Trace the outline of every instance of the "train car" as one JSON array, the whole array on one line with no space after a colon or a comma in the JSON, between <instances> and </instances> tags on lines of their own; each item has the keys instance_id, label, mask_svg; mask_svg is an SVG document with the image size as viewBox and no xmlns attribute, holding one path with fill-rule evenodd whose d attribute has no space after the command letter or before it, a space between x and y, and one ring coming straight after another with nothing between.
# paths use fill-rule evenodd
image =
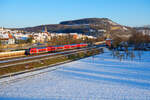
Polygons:
<instances>
[{"instance_id":1,"label":"train car","mask_svg":"<svg viewBox=\"0 0 150 100\"><path fill-rule=\"evenodd\" d=\"M49 52L58 50L57 49L57 47L53 46L49 46L48 48L47 46L47 51Z\"/></svg>"},{"instance_id":2,"label":"train car","mask_svg":"<svg viewBox=\"0 0 150 100\"><path fill-rule=\"evenodd\" d=\"M70 49L71 47L71 45L64 45L64 49Z\"/></svg>"},{"instance_id":3,"label":"train car","mask_svg":"<svg viewBox=\"0 0 150 100\"><path fill-rule=\"evenodd\" d=\"M0 53L0 57L4 58L5 56L5 58L8 57L16 56L25 55L23 54L28 55L32 55L41 53L52 52L64 50L70 49L81 48L88 46L88 44L84 43L80 44L71 44L65 45L51 46L45 47L31 48L24 50L18 51L4 52Z\"/></svg>"},{"instance_id":4,"label":"train car","mask_svg":"<svg viewBox=\"0 0 150 100\"><path fill-rule=\"evenodd\" d=\"M16 56L24 55L25 54L25 50L21 50L19 51L15 51L5 52L1 52L0 55L1 58L5 58L9 57Z\"/></svg>"},{"instance_id":5,"label":"train car","mask_svg":"<svg viewBox=\"0 0 150 100\"><path fill-rule=\"evenodd\" d=\"M77 48L86 47L89 45L85 43L82 44L77 44Z\"/></svg>"},{"instance_id":6,"label":"train car","mask_svg":"<svg viewBox=\"0 0 150 100\"><path fill-rule=\"evenodd\" d=\"M84 43L82 44L73 44L63 45L53 46L45 47L31 48L26 50L26 54L29 55L42 53L49 52L53 52L63 50L72 49L84 47L88 46L89 45Z\"/></svg>"},{"instance_id":7,"label":"train car","mask_svg":"<svg viewBox=\"0 0 150 100\"><path fill-rule=\"evenodd\" d=\"M72 49L77 47L77 44L72 44L70 45Z\"/></svg>"},{"instance_id":8,"label":"train car","mask_svg":"<svg viewBox=\"0 0 150 100\"><path fill-rule=\"evenodd\" d=\"M50 47L47 47L47 51L50 52L52 50L52 46L48 46Z\"/></svg>"},{"instance_id":9,"label":"train car","mask_svg":"<svg viewBox=\"0 0 150 100\"><path fill-rule=\"evenodd\" d=\"M56 45L56 50L63 50L64 49L64 45L58 45L57 47Z\"/></svg>"},{"instance_id":10,"label":"train car","mask_svg":"<svg viewBox=\"0 0 150 100\"><path fill-rule=\"evenodd\" d=\"M28 55L30 55L42 53L54 51L56 50L56 47L52 46L48 46L50 47L45 47L31 48L27 49L25 54Z\"/></svg>"},{"instance_id":11,"label":"train car","mask_svg":"<svg viewBox=\"0 0 150 100\"><path fill-rule=\"evenodd\" d=\"M40 48L35 48L37 49L37 53L41 53L48 52L47 47L38 47Z\"/></svg>"},{"instance_id":12,"label":"train car","mask_svg":"<svg viewBox=\"0 0 150 100\"><path fill-rule=\"evenodd\" d=\"M25 52L27 53L25 54L31 54L29 55L41 53L48 52L48 48L46 47L40 47L36 48L31 48Z\"/></svg>"},{"instance_id":13,"label":"train car","mask_svg":"<svg viewBox=\"0 0 150 100\"><path fill-rule=\"evenodd\" d=\"M76 47L79 48L82 46L79 44L77 44Z\"/></svg>"},{"instance_id":14,"label":"train car","mask_svg":"<svg viewBox=\"0 0 150 100\"><path fill-rule=\"evenodd\" d=\"M29 50L27 50L27 54L32 54L30 55L35 54L37 53L37 48L29 48Z\"/></svg>"}]
</instances>

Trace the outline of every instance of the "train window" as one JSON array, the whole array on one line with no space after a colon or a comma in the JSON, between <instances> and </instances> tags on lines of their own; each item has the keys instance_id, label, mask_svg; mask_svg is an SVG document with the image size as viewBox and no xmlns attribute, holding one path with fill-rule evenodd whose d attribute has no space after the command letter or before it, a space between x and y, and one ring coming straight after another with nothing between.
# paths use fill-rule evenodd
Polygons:
<instances>
[{"instance_id":1,"label":"train window","mask_svg":"<svg viewBox=\"0 0 150 100\"><path fill-rule=\"evenodd\" d=\"M34 52L36 50L31 50L31 52Z\"/></svg>"}]
</instances>

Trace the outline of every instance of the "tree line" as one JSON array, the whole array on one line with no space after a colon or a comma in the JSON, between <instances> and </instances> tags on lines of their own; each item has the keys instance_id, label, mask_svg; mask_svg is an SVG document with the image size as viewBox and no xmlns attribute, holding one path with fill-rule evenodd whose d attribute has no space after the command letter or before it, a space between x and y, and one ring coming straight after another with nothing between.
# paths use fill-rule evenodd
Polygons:
<instances>
[{"instance_id":1,"label":"tree line","mask_svg":"<svg viewBox=\"0 0 150 100\"><path fill-rule=\"evenodd\" d=\"M139 49L143 50L147 48L146 47L150 46L150 35L141 33L142 32L133 31L130 37L128 38L121 37L117 36L114 36L113 39L112 47L118 49L119 48L120 50L123 46L125 48L132 47L136 50L141 50Z\"/></svg>"}]
</instances>

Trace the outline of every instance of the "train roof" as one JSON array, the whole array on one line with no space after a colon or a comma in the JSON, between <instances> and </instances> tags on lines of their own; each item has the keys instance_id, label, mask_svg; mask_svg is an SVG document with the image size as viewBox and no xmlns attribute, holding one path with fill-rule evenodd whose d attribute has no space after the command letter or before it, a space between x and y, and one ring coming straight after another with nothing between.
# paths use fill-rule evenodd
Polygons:
<instances>
[{"instance_id":1,"label":"train roof","mask_svg":"<svg viewBox=\"0 0 150 100\"><path fill-rule=\"evenodd\" d=\"M37 47L35 48L28 48L31 49L44 49L48 47Z\"/></svg>"},{"instance_id":2,"label":"train roof","mask_svg":"<svg viewBox=\"0 0 150 100\"><path fill-rule=\"evenodd\" d=\"M63 47L65 45L55 45L57 46L53 46L56 47Z\"/></svg>"},{"instance_id":3,"label":"train roof","mask_svg":"<svg viewBox=\"0 0 150 100\"><path fill-rule=\"evenodd\" d=\"M28 48L31 49L44 49L48 47L36 47L34 48ZM66 45L70 45L70 46L83 44L88 44L86 43L82 43L78 44L66 44ZM50 47L63 47L64 45L57 45L55 46L47 46Z\"/></svg>"},{"instance_id":4,"label":"train roof","mask_svg":"<svg viewBox=\"0 0 150 100\"><path fill-rule=\"evenodd\" d=\"M61 47L66 46L64 45L57 45L54 47ZM78 45L76 44L66 44L66 45L70 45L70 46L74 45Z\"/></svg>"}]
</instances>

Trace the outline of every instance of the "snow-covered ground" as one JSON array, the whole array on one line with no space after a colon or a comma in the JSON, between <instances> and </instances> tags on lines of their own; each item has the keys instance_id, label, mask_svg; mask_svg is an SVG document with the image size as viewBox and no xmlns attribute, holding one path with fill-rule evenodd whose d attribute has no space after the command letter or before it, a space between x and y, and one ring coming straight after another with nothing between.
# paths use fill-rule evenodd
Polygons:
<instances>
[{"instance_id":1,"label":"snow-covered ground","mask_svg":"<svg viewBox=\"0 0 150 100\"><path fill-rule=\"evenodd\" d=\"M141 59L139 61L138 57L133 60L134 61L129 60L125 60L121 61L111 56L109 50L104 53L96 56L83 59L69 63L58 66L56 67L59 69L54 70L51 68L45 69L43 70L47 72L41 74L12 81L4 82L4 79L0 79L0 100L150 100L150 52L143 52ZM5 79L5 80L9 80L10 79Z\"/></svg>"}]
</instances>

